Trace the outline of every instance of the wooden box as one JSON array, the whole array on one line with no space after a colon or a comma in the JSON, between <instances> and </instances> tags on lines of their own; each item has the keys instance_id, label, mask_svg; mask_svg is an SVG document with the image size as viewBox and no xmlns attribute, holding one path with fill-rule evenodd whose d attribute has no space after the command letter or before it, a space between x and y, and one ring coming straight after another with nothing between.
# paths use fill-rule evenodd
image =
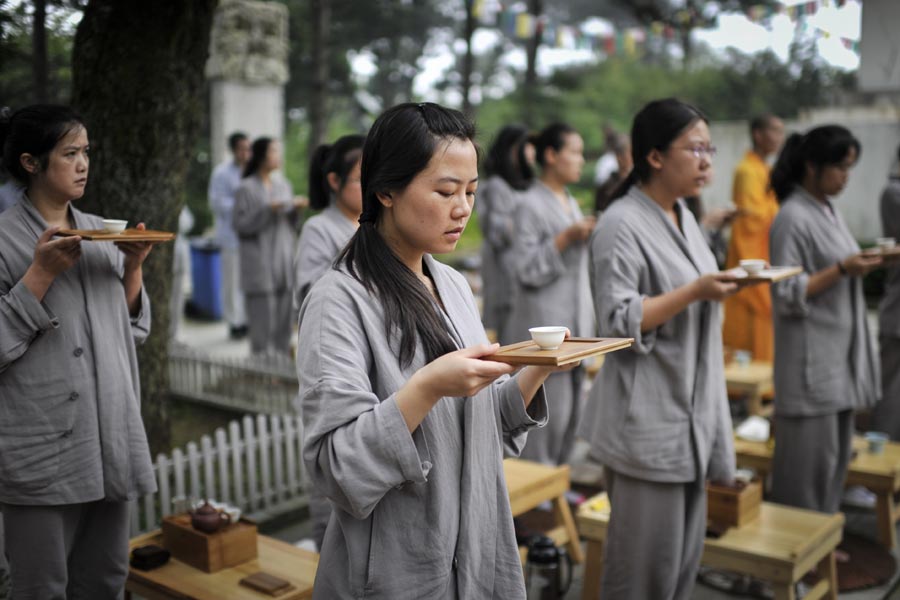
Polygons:
<instances>
[{"instance_id":1,"label":"wooden box","mask_svg":"<svg viewBox=\"0 0 900 600\"><path fill-rule=\"evenodd\" d=\"M163 546L171 552L172 556L182 562L208 573L212 573L257 558L257 527L255 523L242 519L239 522L227 525L215 533L209 534L196 530L191 525L191 520L188 514L164 516L162 523Z\"/></svg>"},{"instance_id":2,"label":"wooden box","mask_svg":"<svg viewBox=\"0 0 900 600\"><path fill-rule=\"evenodd\" d=\"M708 521L717 527L723 528L734 527L740 527L758 517L762 501L762 485L760 480L756 479L747 483L738 481L733 484L707 483L707 501Z\"/></svg>"}]
</instances>

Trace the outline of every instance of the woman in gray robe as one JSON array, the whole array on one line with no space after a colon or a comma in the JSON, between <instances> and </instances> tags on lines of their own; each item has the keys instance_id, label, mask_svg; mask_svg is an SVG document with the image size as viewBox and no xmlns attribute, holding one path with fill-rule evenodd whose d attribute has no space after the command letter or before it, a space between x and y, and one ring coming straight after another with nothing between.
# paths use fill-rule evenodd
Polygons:
<instances>
[{"instance_id":1,"label":"woman in gray robe","mask_svg":"<svg viewBox=\"0 0 900 600\"><path fill-rule=\"evenodd\" d=\"M609 600L624 598L670 600L690 598L702 554L706 525L706 480L732 481L735 461L730 416L724 378L721 333L721 300L737 290L727 274L719 273L702 231L681 198L696 194L712 175L710 136L706 119L696 108L673 99L653 101L636 114L632 131L634 169L602 216L591 239L591 279L600 336L635 338L632 349L607 356L594 384L579 434L591 442L591 455L604 465L612 509L604 559L602 598Z\"/></svg>"},{"instance_id":2,"label":"woman in gray robe","mask_svg":"<svg viewBox=\"0 0 900 600\"><path fill-rule=\"evenodd\" d=\"M323 144L316 149L310 162L309 179L309 200L311 209L323 211L304 222L299 239L295 260L294 308L298 311L311 286L331 267L338 254L356 231L362 208L360 180L360 161L364 135L348 135L339 139L333 144Z\"/></svg>"},{"instance_id":3,"label":"woman in gray robe","mask_svg":"<svg viewBox=\"0 0 900 600\"><path fill-rule=\"evenodd\" d=\"M290 183L275 171L281 166L280 143L264 136L254 141L250 160L244 172L244 178L236 193L233 215L233 226L239 238L240 274L241 286L245 295L251 351L255 354L276 353L290 355L292 294L293 286L293 257L297 211L302 205L299 199L293 198Z\"/></svg>"},{"instance_id":4,"label":"woman in gray robe","mask_svg":"<svg viewBox=\"0 0 900 600\"><path fill-rule=\"evenodd\" d=\"M879 305L879 341L882 372L882 398L875 408L873 415L873 428L888 433L893 441L900 441L900 265L895 263L888 268L884 295ZM900 174L891 175L888 185L883 190L880 202L881 219L884 236L900 240ZM898 159L900 159L900 148L898 148Z\"/></svg>"},{"instance_id":5,"label":"woman in gray robe","mask_svg":"<svg viewBox=\"0 0 900 600\"><path fill-rule=\"evenodd\" d=\"M533 148L528 139L528 130L521 125L509 125L501 129L489 152L483 168L488 176L487 180L479 185L477 215L483 238L481 249L482 311L482 321L486 329L494 332L496 340L503 344L514 343L505 329L512 304L512 298L515 287L512 277L513 268L511 250L514 238L514 225L521 192L526 191L533 182L528 148Z\"/></svg>"},{"instance_id":6,"label":"woman in gray robe","mask_svg":"<svg viewBox=\"0 0 900 600\"><path fill-rule=\"evenodd\" d=\"M770 259L774 265L795 265L803 267L804 273L771 286L775 337L774 381L775 389L775 448L773 458L772 497L775 502L830 513L838 511L851 452L855 410L873 407L879 396L879 362L866 320L866 310L861 276L880 265L880 258L861 255L858 244L829 199L845 187L849 171L859 158L860 144L847 129L836 125L825 125L788 138L771 173L771 185L782 205L770 231Z\"/></svg>"},{"instance_id":7,"label":"woman in gray robe","mask_svg":"<svg viewBox=\"0 0 900 600\"><path fill-rule=\"evenodd\" d=\"M83 195L88 173L88 138L82 119L67 107L39 106L22 108L6 123L0 123L0 147L5 147L3 166L26 186L17 204L0 215L0 502L5 523L5 550L11 566L12 584L11 597L18 600L58 598L119 598L128 572L129 500L157 490L140 411L140 388L135 344L149 335L150 307L142 282L142 264L152 245L143 243L82 242L78 236L53 238L59 228L102 229L102 218L79 211L71 203Z\"/></svg>"},{"instance_id":8,"label":"woman in gray robe","mask_svg":"<svg viewBox=\"0 0 900 600\"><path fill-rule=\"evenodd\" d=\"M337 270L328 271L312 289L301 310L297 364L305 434L303 456L314 485L322 488L335 507L322 546L313 595L323 599L360 597L395 600L429 598L470 598L525 599L525 592L502 465L504 451L515 454L523 447L527 430L546 422L547 406L540 386L550 371L528 366L511 379L512 366L481 359L498 348L487 343L474 299L463 277L429 255L453 251L471 213L478 174L473 127L461 113L425 103L397 105L377 118L365 142L362 167L363 209L359 229L339 258Z\"/></svg>"},{"instance_id":9,"label":"woman in gray robe","mask_svg":"<svg viewBox=\"0 0 900 600\"><path fill-rule=\"evenodd\" d=\"M299 312L301 306L312 285L322 277L332 266L339 253L356 231L362 208L360 180L360 161L364 136L350 135L338 139L333 145L323 144L317 148L311 161L309 175L309 198L311 208L323 211L305 222L299 238L295 266L294 310ZM320 488L314 486L309 492L309 508L312 525L312 536L317 548L321 549L327 524L331 514L331 505Z\"/></svg>"},{"instance_id":10,"label":"woman in gray robe","mask_svg":"<svg viewBox=\"0 0 900 600\"><path fill-rule=\"evenodd\" d=\"M574 336L590 336L595 332L588 276L586 241L596 222L594 216L584 217L575 199L568 193L566 186L579 181L584 162L582 137L566 124L557 123L548 126L534 139L536 155L542 170L540 180L521 194L515 221L515 240L510 253L516 290L505 330L510 342L530 339L528 328L538 326L567 326ZM575 428L581 417L583 369L578 368L571 371L552 375L545 384L548 396L553 399L554 418L548 426L532 434L521 456L544 464L557 465L568 463L575 440Z\"/></svg>"}]
</instances>

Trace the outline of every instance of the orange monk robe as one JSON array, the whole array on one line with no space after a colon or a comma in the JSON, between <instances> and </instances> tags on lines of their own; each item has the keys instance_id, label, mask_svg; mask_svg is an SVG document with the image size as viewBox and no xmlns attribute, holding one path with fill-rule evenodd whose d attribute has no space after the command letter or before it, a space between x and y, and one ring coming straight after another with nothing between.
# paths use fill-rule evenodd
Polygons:
<instances>
[{"instance_id":1,"label":"orange monk robe","mask_svg":"<svg viewBox=\"0 0 900 600\"><path fill-rule=\"evenodd\" d=\"M735 171L732 194L733 202L739 211L732 224L732 231L726 263L728 268L737 267L741 259L758 258L769 260L769 230L779 208L776 196L769 186L770 168L760 156L751 150L747 152ZM751 350L754 359L771 361L773 357L773 332L770 290L768 285L757 285L748 287L726 300L723 339L725 345L733 348Z\"/></svg>"}]
</instances>

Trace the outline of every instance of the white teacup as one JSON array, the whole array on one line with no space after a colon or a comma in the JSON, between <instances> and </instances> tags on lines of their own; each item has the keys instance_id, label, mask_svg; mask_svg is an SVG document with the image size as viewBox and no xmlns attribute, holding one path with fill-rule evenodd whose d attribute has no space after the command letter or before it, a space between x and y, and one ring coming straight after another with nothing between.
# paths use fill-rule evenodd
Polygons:
<instances>
[{"instance_id":1,"label":"white teacup","mask_svg":"<svg viewBox=\"0 0 900 600\"><path fill-rule=\"evenodd\" d=\"M766 261L762 259L744 259L739 262L741 268L749 275L755 275L761 272L766 266Z\"/></svg>"},{"instance_id":2,"label":"white teacup","mask_svg":"<svg viewBox=\"0 0 900 600\"><path fill-rule=\"evenodd\" d=\"M896 247L896 240L891 237L880 237L876 239L876 244L880 251L890 250Z\"/></svg>"},{"instance_id":3,"label":"white teacup","mask_svg":"<svg viewBox=\"0 0 900 600\"><path fill-rule=\"evenodd\" d=\"M125 230L128 222L127 220L111 219L103 219L103 225L106 232L113 233L120 233Z\"/></svg>"},{"instance_id":4,"label":"white teacup","mask_svg":"<svg viewBox=\"0 0 900 600\"><path fill-rule=\"evenodd\" d=\"M534 327L529 329L533 340L542 350L555 350L561 345L565 338L567 328L562 326L544 326L540 327Z\"/></svg>"}]
</instances>

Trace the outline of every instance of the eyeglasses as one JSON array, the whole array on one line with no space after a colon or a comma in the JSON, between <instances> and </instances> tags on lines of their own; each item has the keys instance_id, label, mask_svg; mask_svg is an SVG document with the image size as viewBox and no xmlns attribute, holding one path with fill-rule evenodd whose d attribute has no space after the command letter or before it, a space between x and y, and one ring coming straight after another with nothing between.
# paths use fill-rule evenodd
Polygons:
<instances>
[{"instance_id":1,"label":"eyeglasses","mask_svg":"<svg viewBox=\"0 0 900 600\"><path fill-rule=\"evenodd\" d=\"M715 156L717 152L717 148L713 146L694 145L696 146L675 147L675 148L689 151L698 159L704 156L711 158Z\"/></svg>"}]
</instances>

